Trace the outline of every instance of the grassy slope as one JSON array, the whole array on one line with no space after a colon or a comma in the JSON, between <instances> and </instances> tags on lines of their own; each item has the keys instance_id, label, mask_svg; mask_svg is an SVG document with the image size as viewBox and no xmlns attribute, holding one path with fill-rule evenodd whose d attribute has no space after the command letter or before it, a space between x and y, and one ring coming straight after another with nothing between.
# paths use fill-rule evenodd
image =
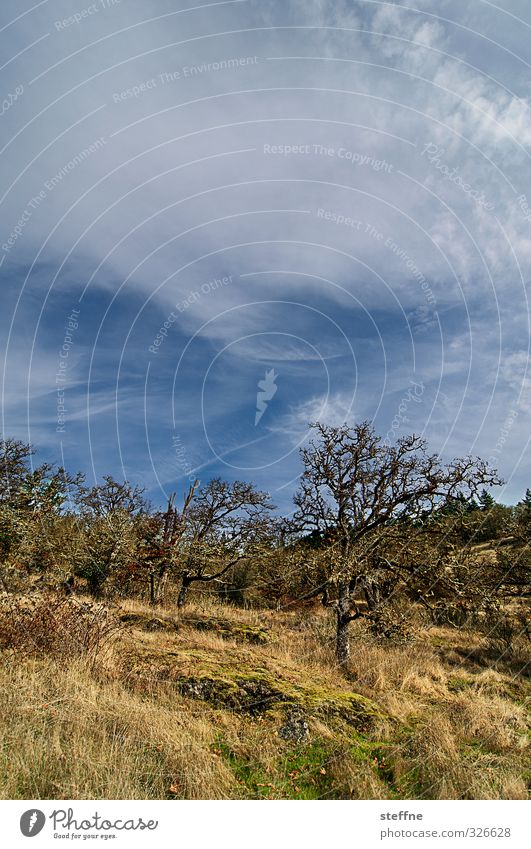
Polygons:
<instances>
[{"instance_id":1,"label":"grassy slope","mask_svg":"<svg viewBox=\"0 0 531 849\"><path fill-rule=\"evenodd\" d=\"M527 795L525 765L529 760L529 728L526 712L530 689L516 673L522 660L514 657L511 665L487 660L480 636L456 630L429 629L409 646L379 645L355 634L350 668L343 674L335 667L331 650L332 622L324 612L296 613L247 612L225 608L189 609L181 621L137 604L129 604L117 613L126 620L118 641L92 669L85 662L60 663L43 656L19 658L6 651L0 663L0 797L6 798L523 798ZM287 724L307 735L300 741L283 739Z\"/></svg>"}]
</instances>

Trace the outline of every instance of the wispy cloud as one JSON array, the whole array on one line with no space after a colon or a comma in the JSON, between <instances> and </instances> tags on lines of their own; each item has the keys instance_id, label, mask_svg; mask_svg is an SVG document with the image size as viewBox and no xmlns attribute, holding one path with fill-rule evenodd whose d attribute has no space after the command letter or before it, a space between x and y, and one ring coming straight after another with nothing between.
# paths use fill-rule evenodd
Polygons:
<instances>
[{"instance_id":1,"label":"wispy cloud","mask_svg":"<svg viewBox=\"0 0 531 849\"><path fill-rule=\"evenodd\" d=\"M516 495L525 482L526 439L521 421L530 408L527 357L529 338L528 282L531 274L531 102L528 91L530 10L519 0L508 11L496 5L427 0L421 4L316 0L225 2L186 6L165 2L103 4L79 20L64 0L21 11L8 2L0 12L0 35L7 63L1 74L10 105L2 112L0 272L6 307L0 321L9 345L4 352L3 424L6 432L31 437L53 456L61 446L54 428L57 358L67 313L77 303L83 316L68 365L69 430L62 443L68 461L97 475L112 469L142 476L156 490L190 473L176 461L171 439L181 439L188 469L244 477L279 488L297 476L297 449L313 419L335 422L372 418L385 433L408 381L421 379L426 390L405 424L428 435L437 451L456 452L472 447L489 453L512 406L521 410L500 458ZM255 427L257 383L269 369L278 374L277 391Z\"/></svg>"}]
</instances>

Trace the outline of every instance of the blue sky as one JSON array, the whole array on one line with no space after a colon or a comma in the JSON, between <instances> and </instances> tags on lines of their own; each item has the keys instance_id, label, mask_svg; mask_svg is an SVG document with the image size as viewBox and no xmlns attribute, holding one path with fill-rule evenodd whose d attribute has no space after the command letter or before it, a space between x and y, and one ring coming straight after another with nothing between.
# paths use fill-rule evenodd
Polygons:
<instances>
[{"instance_id":1,"label":"blue sky","mask_svg":"<svg viewBox=\"0 0 531 849\"><path fill-rule=\"evenodd\" d=\"M300 471L298 448L307 440L309 421L343 422L370 419L388 442L408 432L422 433L444 458L472 452L490 459L508 482L499 497L515 502L531 482L528 472L531 384L528 373L531 242L531 113L529 100L531 11L525 2L390 2L302 0L193 3L127 0L87 2L4 0L0 13L0 36L3 103L0 123L3 434L34 442L41 456L84 471L90 482L108 472L144 485L155 504L196 476L253 480L287 510ZM255 422L259 392L262 414Z\"/></svg>"}]
</instances>

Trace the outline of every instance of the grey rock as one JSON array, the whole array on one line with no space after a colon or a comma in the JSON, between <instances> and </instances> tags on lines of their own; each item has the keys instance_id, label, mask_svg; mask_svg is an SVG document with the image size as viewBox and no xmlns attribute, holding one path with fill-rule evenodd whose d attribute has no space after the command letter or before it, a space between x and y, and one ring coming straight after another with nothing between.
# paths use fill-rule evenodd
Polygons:
<instances>
[{"instance_id":1,"label":"grey rock","mask_svg":"<svg viewBox=\"0 0 531 849\"><path fill-rule=\"evenodd\" d=\"M289 742L301 743L307 741L310 735L309 725L302 713L293 712L287 716L286 722L278 729L278 735L283 739Z\"/></svg>"}]
</instances>

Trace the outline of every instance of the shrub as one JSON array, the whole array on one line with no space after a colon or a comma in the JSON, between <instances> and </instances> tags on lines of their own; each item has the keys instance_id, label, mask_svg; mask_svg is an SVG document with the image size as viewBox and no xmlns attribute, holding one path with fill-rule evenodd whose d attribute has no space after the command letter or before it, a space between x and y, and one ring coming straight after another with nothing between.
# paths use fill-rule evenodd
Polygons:
<instances>
[{"instance_id":1,"label":"shrub","mask_svg":"<svg viewBox=\"0 0 531 849\"><path fill-rule=\"evenodd\" d=\"M486 636L489 653L496 659L505 659L509 660L513 657L519 638L529 635L529 621L524 611L512 612L497 605L493 604L487 609L484 621L480 625L479 630Z\"/></svg>"},{"instance_id":2,"label":"shrub","mask_svg":"<svg viewBox=\"0 0 531 849\"><path fill-rule=\"evenodd\" d=\"M45 655L64 660L84 657L94 664L122 626L105 607L99 604L82 603L75 599L63 597L55 593L47 592L33 597L5 597L0 603L0 649L11 649L23 655Z\"/></svg>"},{"instance_id":3,"label":"shrub","mask_svg":"<svg viewBox=\"0 0 531 849\"><path fill-rule=\"evenodd\" d=\"M431 618L435 626L451 626L459 628L464 627L471 624L472 619L474 619L474 612L469 604L462 600L450 600L446 599L438 603L431 611Z\"/></svg>"}]
</instances>

